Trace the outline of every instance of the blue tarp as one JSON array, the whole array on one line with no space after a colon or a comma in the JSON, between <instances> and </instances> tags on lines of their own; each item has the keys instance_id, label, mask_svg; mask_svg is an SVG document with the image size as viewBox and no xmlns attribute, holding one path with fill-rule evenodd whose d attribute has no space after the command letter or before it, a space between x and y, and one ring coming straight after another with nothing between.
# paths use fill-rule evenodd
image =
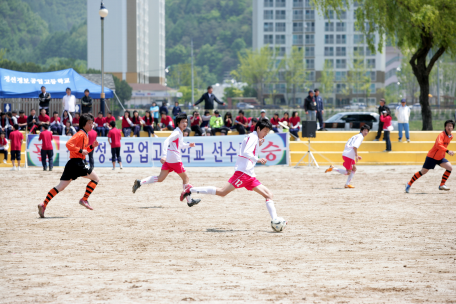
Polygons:
<instances>
[{"instance_id":1,"label":"blue tarp","mask_svg":"<svg viewBox=\"0 0 456 304\"><path fill-rule=\"evenodd\" d=\"M84 90L89 89L91 98L100 99L101 86L93 83L80 75L72 69L63 70L51 72L37 73L20 72L0 68L0 98L37 98L41 92L41 86L45 85L46 91L50 93L52 98L62 98L66 93L66 87L71 88L73 94L77 98L82 98L84 95ZM113 91L106 87L104 88L105 98L113 98Z\"/></svg>"}]
</instances>

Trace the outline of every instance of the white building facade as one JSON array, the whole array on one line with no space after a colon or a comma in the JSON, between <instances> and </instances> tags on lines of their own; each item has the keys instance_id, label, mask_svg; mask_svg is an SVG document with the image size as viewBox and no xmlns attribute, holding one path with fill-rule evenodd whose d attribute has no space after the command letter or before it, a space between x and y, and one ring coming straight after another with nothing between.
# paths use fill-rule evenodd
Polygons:
<instances>
[{"instance_id":1,"label":"white building facade","mask_svg":"<svg viewBox=\"0 0 456 304\"><path fill-rule=\"evenodd\" d=\"M377 103L379 99L383 97L383 93L385 78L385 50L381 53L372 53L367 46L366 37L356 29L355 23L356 19L355 13L356 7L352 7L343 11L329 11L325 17L312 6L310 0L253 0L253 50L268 46L274 49L279 60L285 53L289 54L294 46L304 49L304 62L309 75L309 80L313 84L310 88L314 89L320 86L319 80L325 64L331 65L334 72L334 93L321 92L326 104L339 107L356 102L360 102L371 105ZM348 85L344 81L356 54L360 54L371 79L371 83L369 92L354 89L348 93L344 86ZM285 101L283 97L280 103L297 104L302 105L309 88L301 87L295 100ZM280 94L285 92L285 83L277 83L274 90ZM378 42L378 33L374 40Z\"/></svg>"},{"instance_id":2,"label":"white building facade","mask_svg":"<svg viewBox=\"0 0 456 304\"><path fill-rule=\"evenodd\" d=\"M130 83L165 83L165 0L109 0L104 3L109 12L104 21L104 44L105 48L104 57L105 72L110 73ZM100 1L87 0L87 19L88 53L87 58L88 68L101 70L101 22L98 13L100 6Z\"/></svg>"}]
</instances>

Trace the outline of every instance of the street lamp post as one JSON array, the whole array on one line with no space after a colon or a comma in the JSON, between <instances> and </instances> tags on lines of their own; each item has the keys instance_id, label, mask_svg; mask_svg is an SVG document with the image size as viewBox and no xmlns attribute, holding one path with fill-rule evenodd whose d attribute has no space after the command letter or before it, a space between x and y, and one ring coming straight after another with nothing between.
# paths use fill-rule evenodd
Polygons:
<instances>
[{"instance_id":1,"label":"street lamp post","mask_svg":"<svg viewBox=\"0 0 456 304\"><path fill-rule=\"evenodd\" d=\"M103 114L104 117L105 115L105 103L104 82L104 18L108 16L108 11L104 5L103 6L103 2L101 2L99 13L99 14L101 18L101 84L100 105L100 110Z\"/></svg>"}]
</instances>

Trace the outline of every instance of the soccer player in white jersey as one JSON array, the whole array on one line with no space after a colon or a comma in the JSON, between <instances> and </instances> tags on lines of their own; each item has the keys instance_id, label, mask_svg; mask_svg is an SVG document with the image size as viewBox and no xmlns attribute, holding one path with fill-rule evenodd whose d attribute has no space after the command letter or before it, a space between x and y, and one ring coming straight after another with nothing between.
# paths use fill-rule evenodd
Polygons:
<instances>
[{"instance_id":1,"label":"soccer player in white jersey","mask_svg":"<svg viewBox=\"0 0 456 304\"><path fill-rule=\"evenodd\" d=\"M187 127L188 122L186 114L182 113L176 116L176 123L177 127L165 141L162 147L162 157L160 161L162 164L161 173L157 176L150 176L141 180L135 180L132 190L134 194L142 185L155 183L164 181L170 172L175 172L183 179L183 189L185 190L192 187L189 183L189 178L182 163L180 149L184 149L190 147L195 147L195 143L185 143L183 140L183 132ZM199 203L201 199L193 199L188 196L187 203L189 207Z\"/></svg>"},{"instance_id":2,"label":"soccer player in white jersey","mask_svg":"<svg viewBox=\"0 0 456 304\"><path fill-rule=\"evenodd\" d=\"M266 164L267 160L264 158L258 158L259 148L264 142L264 138L272 129L272 125L267 118L260 118L255 127L255 130L250 135L246 136L241 145L238 157L235 166L235 172L223 188L217 188L212 186L204 187L189 187L184 190L181 195L180 200L191 197L192 193L216 195L223 197L225 196L237 188L245 188L250 191L254 191L263 196L266 200L266 206L270 215L272 220L276 219L277 215L273 200L273 193L256 179L254 169L256 163Z\"/></svg>"},{"instance_id":3,"label":"soccer player in white jersey","mask_svg":"<svg viewBox=\"0 0 456 304\"><path fill-rule=\"evenodd\" d=\"M333 171L336 171L344 175L348 175L347 181L344 188L356 188L350 184L352 180L357 169L355 163L362 159L362 157L358 155L358 149L362 143L365 136L369 133L370 127L367 125L363 125L360 130L360 133L352 137L347 141L342 157L344 161L343 165L346 169L341 169L335 168L331 165L325 172L325 173Z\"/></svg>"}]
</instances>

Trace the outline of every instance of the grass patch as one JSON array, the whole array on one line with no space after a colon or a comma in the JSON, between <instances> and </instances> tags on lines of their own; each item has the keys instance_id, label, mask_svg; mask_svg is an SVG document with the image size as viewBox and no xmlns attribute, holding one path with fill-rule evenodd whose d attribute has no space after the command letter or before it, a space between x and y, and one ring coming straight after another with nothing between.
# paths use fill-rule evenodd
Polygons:
<instances>
[{"instance_id":1,"label":"grass patch","mask_svg":"<svg viewBox=\"0 0 456 304\"><path fill-rule=\"evenodd\" d=\"M416 120L418 121L410 121L409 124L410 131L421 131L422 129L422 124L423 124L421 120ZM438 130L436 131L442 130L444 129L443 125L444 125L445 120L434 120L432 121L433 125L433 130Z\"/></svg>"}]
</instances>

